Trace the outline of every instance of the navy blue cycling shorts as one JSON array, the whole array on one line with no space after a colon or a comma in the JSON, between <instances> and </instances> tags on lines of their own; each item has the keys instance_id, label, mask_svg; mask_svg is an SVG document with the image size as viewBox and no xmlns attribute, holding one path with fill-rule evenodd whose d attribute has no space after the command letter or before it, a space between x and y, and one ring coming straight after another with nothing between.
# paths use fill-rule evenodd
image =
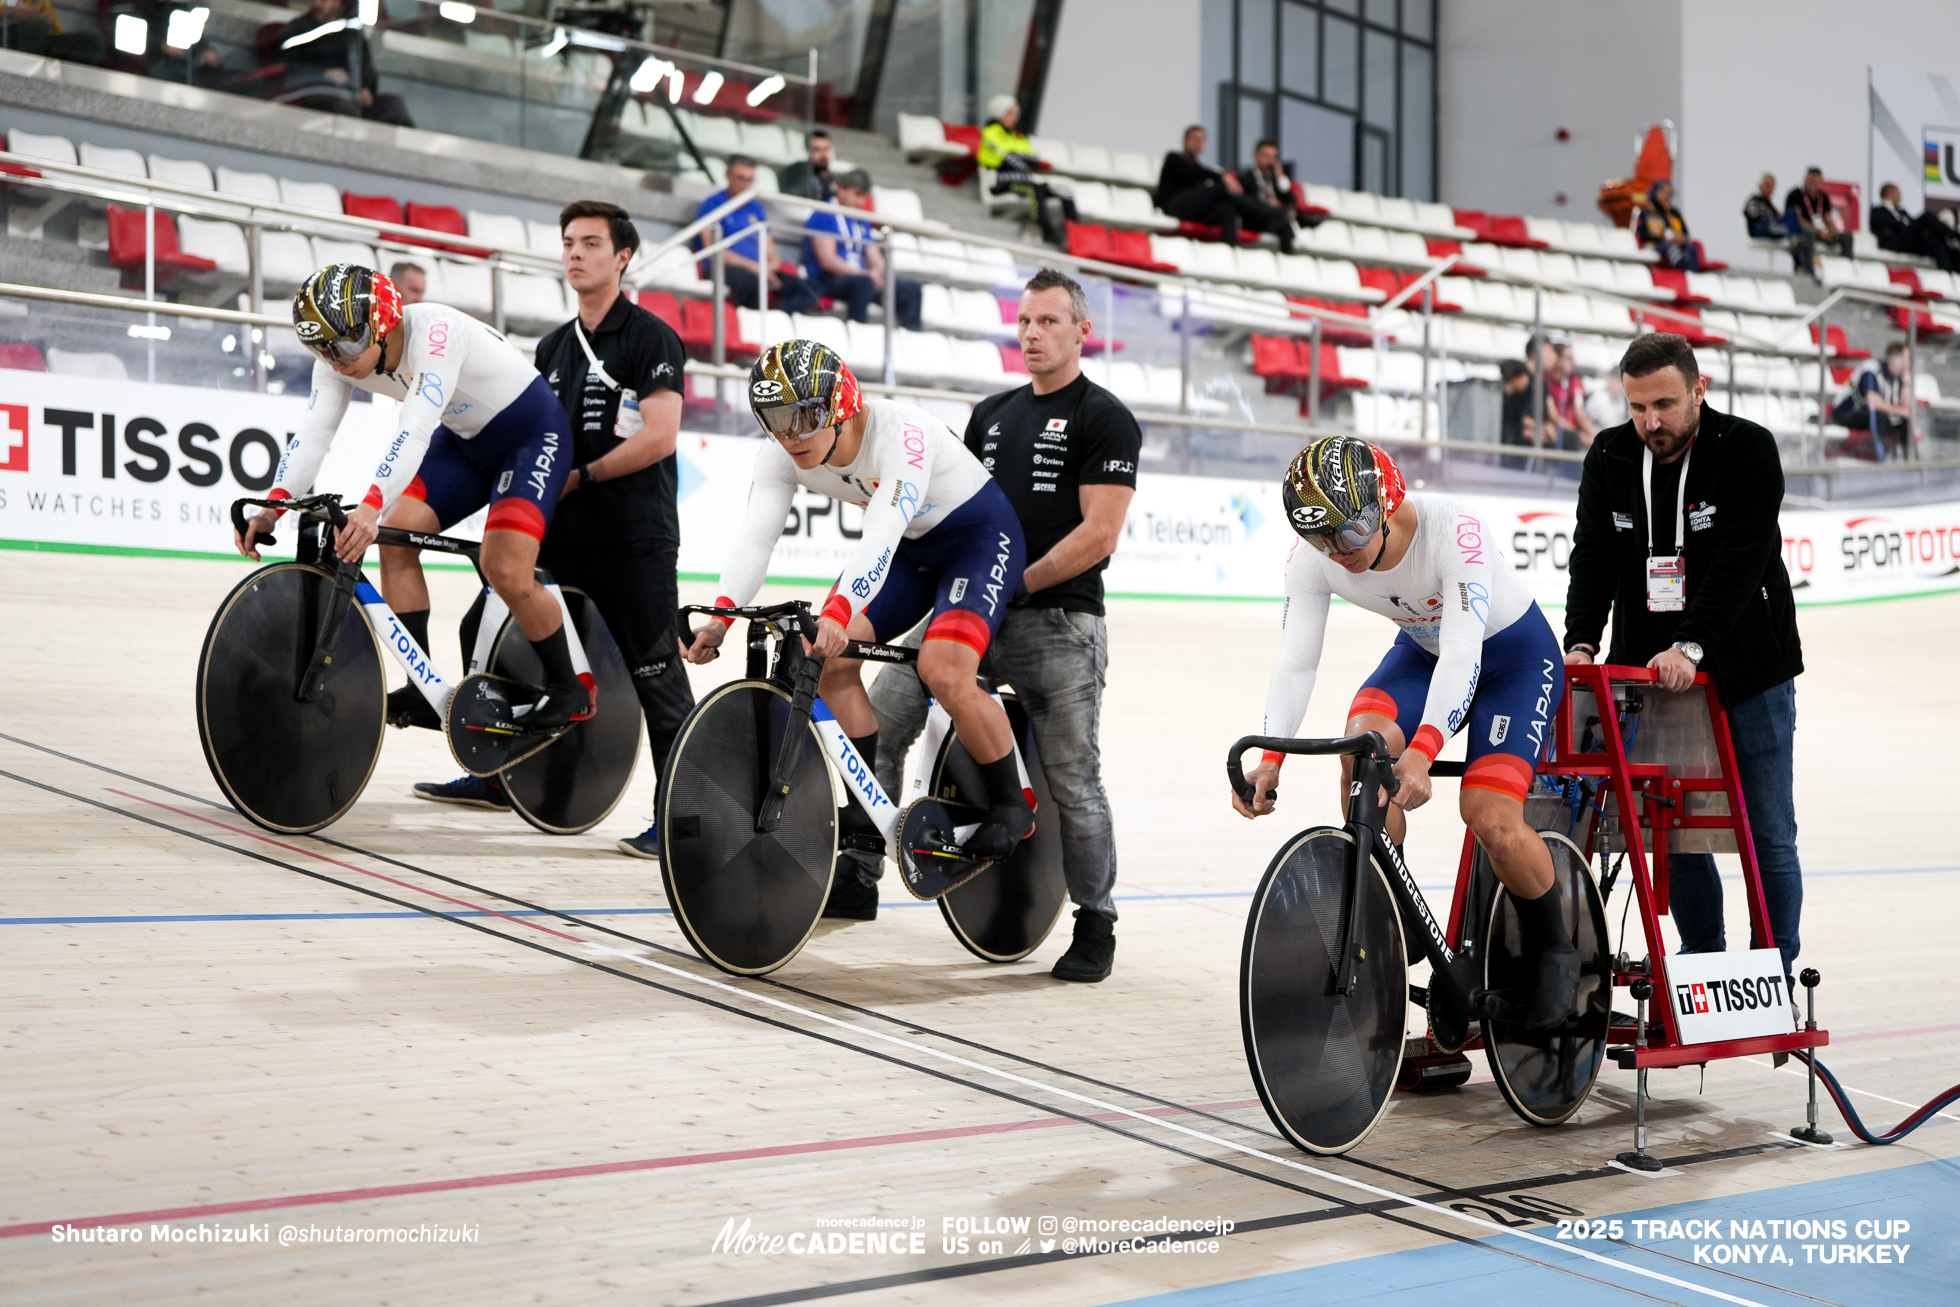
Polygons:
<instances>
[{"instance_id":1,"label":"navy blue cycling shorts","mask_svg":"<svg viewBox=\"0 0 1960 1307\"><path fill-rule=\"evenodd\" d=\"M1481 668L1463 729L1470 734L1463 788L1492 790L1523 799L1551 736L1551 718L1563 701L1565 677L1562 651L1544 615L1535 603L1506 629L1487 637L1482 647ZM1348 715L1374 714L1393 718L1405 741L1416 741L1437 657L1400 632L1385 657L1356 694Z\"/></svg>"},{"instance_id":2,"label":"navy blue cycling shorts","mask_svg":"<svg viewBox=\"0 0 1960 1307\"><path fill-rule=\"evenodd\" d=\"M924 639L953 639L984 655L1004 616L1009 600L1019 588L1026 559L1023 532L1011 503L997 483L991 480L923 537L902 540L895 552L891 573L864 611L878 639L897 638L929 613L933 616Z\"/></svg>"},{"instance_id":3,"label":"navy blue cycling shorts","mask_svg":"<svg viewBox=\"0 0 1960 1307\"><path fill-rule=\"evenodd\" d=\"M558 398L542 376L534 378L525 391L472 438L460 437L443 424L437 427L417 473L403 495L423 500L436 513L440 529L447 529L489 504L485 530L517 530L542 542L573 465L572 427Z\"/></svg>"}]
</instances>

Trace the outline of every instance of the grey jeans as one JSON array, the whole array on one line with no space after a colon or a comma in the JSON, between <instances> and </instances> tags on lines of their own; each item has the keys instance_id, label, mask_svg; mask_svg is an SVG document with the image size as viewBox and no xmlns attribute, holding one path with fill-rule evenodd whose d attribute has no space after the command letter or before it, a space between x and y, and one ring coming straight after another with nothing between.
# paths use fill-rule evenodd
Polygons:
<instances>
[{"instance_id":1,"label":"grey jeans","mask_svg":"<svg viewBox=\"0 0 1960 1307\"><path fill-rule=\"evenodd\" d=\"M1111 810L1100 776L1099 713L1107 666L1107 634L1103 617L1058 609L1010 608L982 664L982 672L1012 687L1029 715L1063 840L1063 869L1070 897L1080 908L1116 920L1112 894L1118 873ZM876 777L888 794L900 795L905 755L923 730L928 699L911 664L883 666L868 691L879 719L880 741ZM917 631L901 642L915 643Z\"/></svg>"}]
</instances>

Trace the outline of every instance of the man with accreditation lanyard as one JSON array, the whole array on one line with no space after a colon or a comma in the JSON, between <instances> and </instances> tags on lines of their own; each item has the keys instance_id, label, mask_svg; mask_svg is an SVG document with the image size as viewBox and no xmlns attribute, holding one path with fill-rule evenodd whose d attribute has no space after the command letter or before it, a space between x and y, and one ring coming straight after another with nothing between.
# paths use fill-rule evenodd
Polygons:
<instances>
[{"instance_id":1,"label":"man with accreditation lanyard","mask_svg":"<svg viewBox=\"0 0 1960 1307\"><path fill-rule=\"evenodd\" d=\"M560 584L581 589L593 601L624 656L645 717L654 766L663 768L674 735L694 704L676 638L678 547L676 445L682 409L684 349L674 330L621 291L620 277L639 245L638 233L625 209L602 201L575 201L561 212L562 259L568 281L578 298L578 317L543 337L536 350L536 365L574 422L573 470L538 559ZM464 778L448 785L417 785L419 796L507 809L509 802L493 779ZM622 853L657 859L656 831L618 841Z\"/></svg>"},{"instance_id":2,"label":"man with accreditation lanyard","mask_svg":"<svg viewBox=\"0 0 1960 1307\"><path fill-rule=\"evenodd\" d=\"M1804 668L1778 518L1785 484L1776 439L1761 426L1709 408L1693 350L1679 334L1638 336L1618 367L1632 421L1598 434L1583 465L1569 577L1565 647L1567 664L1595 662L1609 609L1614 623L1604 662L1652 667L1664 692L1688 692L1698 671L1710 674L1726 710L1771 927L1787 973L1798 950L1802 892L1793 797L1794 679ZM1687 953L1726 951L1722 889L1711 854L1671 854L1668 866L1672 915Z\"/></svg>"}]
</instances>

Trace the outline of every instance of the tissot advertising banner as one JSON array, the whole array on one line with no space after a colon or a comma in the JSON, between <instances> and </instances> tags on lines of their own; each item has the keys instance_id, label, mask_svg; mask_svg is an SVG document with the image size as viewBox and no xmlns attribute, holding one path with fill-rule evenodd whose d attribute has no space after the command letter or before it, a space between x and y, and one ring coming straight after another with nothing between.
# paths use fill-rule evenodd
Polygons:
<instances>
[{"instance_id":1,"label":"tissot advertising banner","mask_svg":"<svg viewBox=\"0 0 1960 1307\"><path fill-rule=\"evenodd\" d=\"M0 540L219 553L229 548L228 506L235 499L268 491L278 455L305 410L305 398L0 371ZM1105 584L1113 595L1276 598L1293 536L1280 514L1277 482L1143 474ZM1960 503L1873 510L1785 512L1783 554L1800 602L1824 602L1960 588ZM684 433L678 453L683 572L714 577L744 511L757 440ZM1497 542L1542 604L1562 604L1574 526L1571 501L1469 496L1468 501L1488 518ZM774 553L771 576L828 579L841 570L861 532L861 509L799 491ZM397 409L383 401L353 405L320 476L319 489L340 491L350 503L365 493ZM480 530L480 517L454 531L472 537Z\"/></svg>"}]
</instances>

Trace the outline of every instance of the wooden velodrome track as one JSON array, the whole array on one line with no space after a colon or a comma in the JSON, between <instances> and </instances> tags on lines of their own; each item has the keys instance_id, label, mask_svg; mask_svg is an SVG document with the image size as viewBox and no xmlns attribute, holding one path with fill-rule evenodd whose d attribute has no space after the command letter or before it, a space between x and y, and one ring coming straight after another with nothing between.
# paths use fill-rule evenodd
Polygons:
<instances>
[{"instance_id":1,"label":"wooden velodrome track","mask_svg":"<svg viewBox=\"0 0 1960 1307\"><path fill-rule=\"evenodd\" d=\"M991 967L961 951L933 909L906 901L890 878L876 923L823 926L801 957L767 982L730 982L696 960L663 907L657 869L611 850L646 821L653 782L644 759L622 807L593 834L556 840L508 816L416 802L407 785L457 772L437 735L393 732L365 798L327 837L273 840L217 805L192 724L192 674L209 614L242 570L221 562L8 552L0 601L8 673L0 687L0 954L5 960L0 1065L8 1138L0 1207L0 1294L9 1302L531 1302L786 1303L849 1294L857 1301L1104 1303L1168 1293L1179 1302L1559 1302L1944 1303L1960 1302L1960 1108L1893 1148L1807 1149L1775 1134L1802 1120L1802 1077L1754 1058L1653 1074L1655 1145L1671 1173L1649 1180L1606 1166L1631 1141L1632 1075L1609 1067L1574 1123L1535 1131L1507 1110L1484 1069L1461 1091L1406 1096L1354 1156L1313 1160L1281 1143L1255 1099L1244 1064L1234 986L1247 895L1282 837L1333 812L1330 762L1295 760L1277 819L1250 825L1226 808L1223 746L1257 724L1279 614L1267 603L1116 602L1103 751L1121 850L1117 973L1099 987L1050 980L1068 925L1025 964ZM1960 860L1954 851L1960 595L1804 611L1798 791L1807 892L1803 963L1819 967L1828 1061L1880 1129L1960 1078L1960 1023L1949 997ZM1045 1253L1043 1222L1151 1220L1232 1220L1216 1251ZM1379 620L1339 608L1307 733L1335 734L1350 692L1390 638ZM1448 782L1414 826L1410 862L1441 905L1461 834ZM1586 1244L1558 1240L1557 1219L1717 1219L1714 1236L1683 1224ZM433 572L438 632L451 631L469 596L466 573ZM1762 1237L1748 1221L1843 1219L1844 1236ZM797 1253L715 1247L729 1222L765 1238L798 1234ZM853 1252L849 1234L897 1227L921 1252ZM463 1242L279 1242L288 1227L305 1240L462 1231ZM1881 1264L1858 1220L1909 1221L1879 1241L1909 1249ZM1708 1263L1715 1244L1763 1245L1762 1264ZM1850 1138L1827 1101L1824 1128Z\"/></svg>"}]
</instances>

